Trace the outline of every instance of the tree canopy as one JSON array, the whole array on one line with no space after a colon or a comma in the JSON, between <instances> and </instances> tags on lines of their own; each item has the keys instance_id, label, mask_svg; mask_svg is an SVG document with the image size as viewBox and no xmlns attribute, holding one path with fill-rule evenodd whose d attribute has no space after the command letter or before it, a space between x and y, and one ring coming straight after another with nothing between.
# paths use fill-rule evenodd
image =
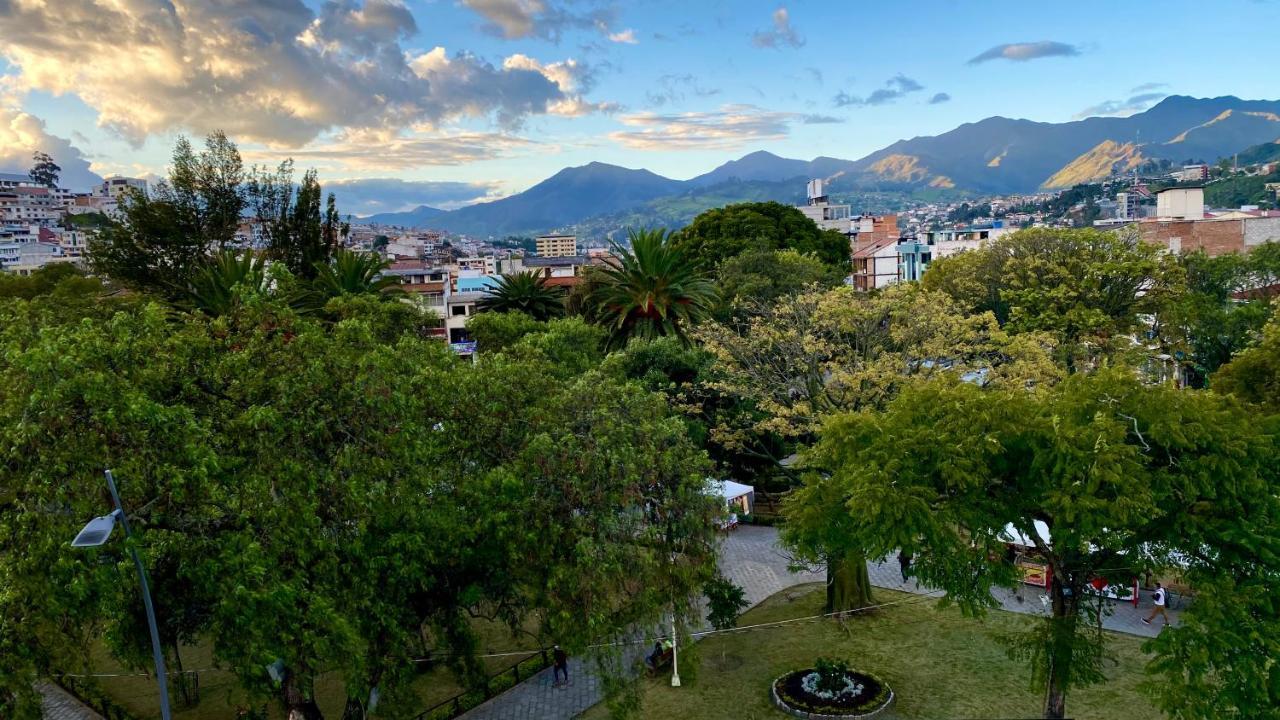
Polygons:
<instances>
[{"instance_id":1,"label":"tree canopy","mask_svg":"<svg viewBox=\"0 0 1280 720\"><path fill-rule=\"evenodd\" d=\"M802 254L811 254L828 266L847 267L850 253L848 239L838 232L822 230L795 207L771 201L767 202L733 204L704 212L674 235L673 243L692 261L712 270L725 260L751 250L794 250Z\"/></svg>"},{"instance_id":2,"label":"tree canopy","mask_svg":"<svg viewBox=\"0 0 1280 720\"><path fill-rule=\"evenodd\" d=\"M1045 717L1064 717L1068 689L1101 680L1103 649L1096 628L1103 606L1086 592L1095 577L1123 585L1140 573L1176 567L1190 582L1218 590L1220 583L1253 586L1275 580L1280 547L1280 500L1276 495L1276 437L1236 403L1214 395L1146 385L1124 370L1076 375L1053 387L981 387L948 375L908 387L879 413L870 409L834 415L826 423L811 462L827 472L812 474L788 504L789 534L804 550L810 537L823 538L835 520L841 540L875 558L902 548L915 556L914 572L923 584L947 591L947 599L972 613L992 604L991 587L1015 581L1013 558L1006 553L1007 525L1028 538L1052 570L1050 616L1027 637L1010 640L1010 652L1031 662L1035 678L1047 687ZM1276 706L1276 668L1265 658L1274 654L1274 641L1252 632L1239 652L1204 642L1203 633L1225 612L1247 615L1260 599L1247 592L1186 610L1191 630L1173 629L1154 648L1199 655L1191 668L1163 654L1156 664L1172 683L1238 686L1244 676L1264 681L1248 701L1224 694L1214 703L1218 712L1252 715L1251 709ZM1250 621L1250 630L1276 623L1273 609ZM1047 525L1048 537L1042 538L1035 523ZM1172 710L1177 704L1164 696L1159 700ZM1227 677L1212 674L1230 668Z\"/></svg>"}]
</instances>

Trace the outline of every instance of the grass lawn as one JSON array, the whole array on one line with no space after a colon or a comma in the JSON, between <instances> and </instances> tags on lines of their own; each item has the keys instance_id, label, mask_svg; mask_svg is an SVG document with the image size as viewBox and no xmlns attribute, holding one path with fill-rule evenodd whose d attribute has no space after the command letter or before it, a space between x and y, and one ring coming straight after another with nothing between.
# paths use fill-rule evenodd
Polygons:
<instances>
[{"instance_id":1,"label":"grass lawn","mask_svg":"<svg viewBox=\"0 0 1280 720\"><path fill-rule=\"evenodd\" d=\"M213 669L200 673L200 701L195 706L187 708L173 707L174 720L222 720L235 717L236 708L248 706L247 697L233 674L225 670ZM159 718L156 683L153 678L144 676L98 678L97 683L107 696L124 707L134 716L144 720ZM424 710L463 691L452 672L441 666L420 675L414 685L421 703L415 710ZM345 702L345 688L340 673L331 672L320 676L316 686L317 701L326 718L341 718ZM476 621L482 653L501 652L530 646L529 638L512 638L504 624ZM212 647L202 645L182 648L183 667L190 669L212 668ZM98 646L92 653L95 673L128 673L109 655L104 647ZM528 657L527 655L484 659L489 675L497 673ZM272 719L286 716L278 702L271 701L266 704ZM178 670L171 665L168 669L172 675Z\"/></svg>"},{"instance_id":2,"label":"grass lawn","mask_svg":"<svg viewBox=\"0 0 1280 720\"><path fill-rule=\"evenodd\" d=\"M809 666L820 656L845 658L853 667L876 674L888 683L897 696L890 718L921 720L1040 717L1042 694L1031 689L1027 666L1009 659L993 635L1025 627L1033 618L997 610L980 619L965 618L954 608L938 611L934 600L878 589L874 597L877 603L918 599L846 621L821 620L708 637L697 645L701 663L693 678L682 673L683 688L670 688L668 675L643 681L643 717L751 720L780 720L787 716L772 706L767 695L770 682L787 671ZM1159 718L1163 715L1137 689L1147 657L1140 651L1140 638L1108 633L1108 648L1115 662L1108 662L1106 683L1070 693L1067 703L1068 716L1080 720ZM805 585L772 596L740 618L741 626L820 614L825 596L820 585ZM604 720L608 715L602 704L585 713L586 720Z\"/></svg>"}]
</instances>

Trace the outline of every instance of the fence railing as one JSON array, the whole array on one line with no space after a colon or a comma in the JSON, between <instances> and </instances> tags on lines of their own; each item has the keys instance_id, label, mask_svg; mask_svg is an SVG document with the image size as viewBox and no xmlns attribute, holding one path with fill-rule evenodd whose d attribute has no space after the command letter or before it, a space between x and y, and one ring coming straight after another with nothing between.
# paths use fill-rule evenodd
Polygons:
<instances>
[{"instance_id":1,"label":"fence railing","mask_svg":"<svg viewBox=\"0 0 1280 720\"><path fill-rule=\"evenodd\" d=\"M483 687L465 691L432 706L415 716L411 720L451 720L515 686L551 665L548 650L544 649L530 655L511 666L486 678Z\"/></svg>"}]
</instances>

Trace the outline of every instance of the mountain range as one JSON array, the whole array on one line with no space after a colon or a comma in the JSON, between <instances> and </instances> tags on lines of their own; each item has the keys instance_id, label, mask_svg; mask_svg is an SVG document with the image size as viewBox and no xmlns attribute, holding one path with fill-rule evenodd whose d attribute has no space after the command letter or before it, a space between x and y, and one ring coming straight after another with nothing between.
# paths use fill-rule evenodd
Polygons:
<instances>
[{"instance_id":1,"label":"mountain range","mask_svg":"<svg viewBox=\"0 0 1280 720\"><path fill-rule=\"evenodd\" d=\"M703 210L728 203L752 200L802 201L806 178L826 178L831 195L860 204L855 210L887 210L907 200L1022 193L1062 188L1135 170L1152 161L1214 161L1257 146L1280 142L1280 101L1243 100L1232 96L1209 98L1170 96L1146 111L1126 117L1095 117L1063 123L1046 123L997 116L962 125L944 134L903 139L855 161L823 156L808 161L781 157L764 151L756 151L688 180L673 180L642 169L630 169L596 162L563 170L523 192L501 199L445 212L423 205L407 213L385 213L362 219L372 223L425 226L481 237L568 230L601 235L632 224L678 227Z\"/></svg>"}]
</instances>

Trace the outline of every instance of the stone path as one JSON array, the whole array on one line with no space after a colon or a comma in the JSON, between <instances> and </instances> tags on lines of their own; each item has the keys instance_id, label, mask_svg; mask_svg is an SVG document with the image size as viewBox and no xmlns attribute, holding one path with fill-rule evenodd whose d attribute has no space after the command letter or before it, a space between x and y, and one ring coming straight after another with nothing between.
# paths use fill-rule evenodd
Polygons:
<instances>
[{"instance_id":1,"label":"stone path","mask_svg":"<svg viewBox=\"0 0 1280 720\"><path fill-rule=\"evenodd\" d=\"M102 720L102 716L88 707L56 684L48 682L40 682L35 685L36 690L42 695L42 717L46 720Z\"/></svg>"},{"instance_id":2,"label":"stone path","mask_svg":"<svg viewBox=\"0 0 1280 720\"><path fill-rule=\"evenodd\" d=\"M460 716L461 720L568 720L603 700L603 690L589 663L572 658L569 663L569 686L564 688L553 688L552 669L544 670L520 685ZM789 560L777 547L775 529L756 526L742 526L724 537L721 555L721 571L730 579L744 589L747 600L752 606L787 587L822 580L822 575L807 572L791 573L788 569ZM636 652L648 651L648 645L641 645Z\"/></svg>"},{"instance_id":3,"label":"stone path","mask_svg":"<svg viewBox=\"0 0 1280 720\"><path fill-rule=\"evenodd\" d=\"M600 681L588 663L576 658L569 661L569 685L564 688L553 688L552 669L544 670L527 681L460 716L461 720L570 720L602 700L603 692ZM724 537L720 562L721 572L744 590L747 601L753 606L781 590L800 584L824 581L823 573L805 571L794 573L788 569L789 559L778 547L776 529L767 527L742 526ZM1128 603L1108 601L1112 613L1103 618L1105 629L1147 637L1154 637L1161 630L1159 619L1151 626L1140 622L1151 610L1150 595L1143 592L1139 609ZM1041 600L1044 591L1027 585L1017 591L999 590L994 594L1004 609L1014 612L1039 615L1047 614L1047 607ZM868 565L873 586L919 594L930 592L911 580L903 582L896 557ZM1170 609L1170 618L1176 621L1178 612Z\"/></svg>"}]
</instances>

